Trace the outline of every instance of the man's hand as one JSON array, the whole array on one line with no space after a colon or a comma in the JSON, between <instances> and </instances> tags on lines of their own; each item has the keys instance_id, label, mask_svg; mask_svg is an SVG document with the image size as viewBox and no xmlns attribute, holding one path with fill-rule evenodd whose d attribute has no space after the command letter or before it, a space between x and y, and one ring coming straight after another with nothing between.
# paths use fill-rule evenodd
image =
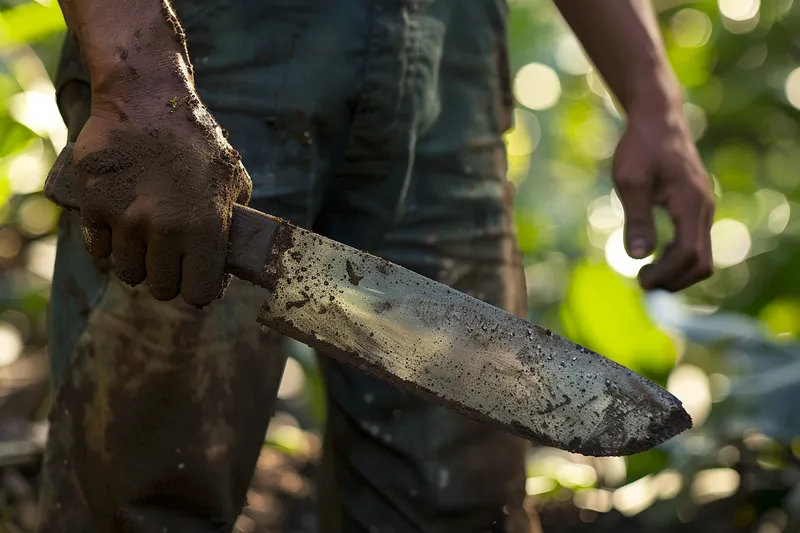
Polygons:
<instances>
[{"instance_id":1,"label":"man's hand","mask_svg":"<svg viewBox=\"0 0 800 533\"><path fill-rule=\"evenodd\" d=\"M710 236L710 229L713 222L714 204L708 177L682 116L675 112L646 112L628 115L628 127L619 144L613 160L613 177L617 192L625 209L625 243L630 257L643 258L652 253L656 245L653 210L656 205L666 208L675 226L675 238L655 262L642 268L638 279L645 290L662 289L678 291L710 276L713 269Z\"/></svg>"},{"instance_id":2,"label":"man's hand","mask_svg":"<svg viewBox=\"0 0 800 533\"><path fill-rule=\"evenodd\" d=\"M147 279L153 296L160 300L170 300L181 294L187 303L197 306L207 305L219 295L227 280L224 271L230 221L234 203L247 204L252 185L236 151L228 144L219 127L191 90L160 100L148 97L140 102L113 105L103 102L93 103L92 114L78 137L73 155L81 202L82 226L85 246L94 257L103 258L113 255L114 273L125 283L136 285Z\"/></svg>"}]
</instances>

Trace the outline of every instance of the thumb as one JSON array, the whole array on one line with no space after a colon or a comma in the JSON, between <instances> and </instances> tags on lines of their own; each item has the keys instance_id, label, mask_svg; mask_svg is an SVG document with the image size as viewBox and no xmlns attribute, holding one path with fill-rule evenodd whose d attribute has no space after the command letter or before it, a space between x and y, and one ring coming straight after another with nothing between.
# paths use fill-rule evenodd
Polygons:
<instances>
[{"instance_id":1,"label":"thumb","mask_svg":"<svg viewBox=\"0 0 800 533\"><path fill-rule=\"evenodd\" d=\"M654 175L648 170L646 165L635 164L635 161L624 161L624 156L615 162L613 171L616 190L624 209L625 217L625 246L630 257L637 259L645 258L652 253L655 247L655 232L653 211L654 197Z\"/></svg>"}]
</instances>

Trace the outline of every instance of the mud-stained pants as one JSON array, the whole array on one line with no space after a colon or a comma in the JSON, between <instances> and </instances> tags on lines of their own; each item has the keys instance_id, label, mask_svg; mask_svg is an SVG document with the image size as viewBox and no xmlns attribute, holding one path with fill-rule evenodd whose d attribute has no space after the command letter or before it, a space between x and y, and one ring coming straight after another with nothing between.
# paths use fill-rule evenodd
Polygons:
<instances>
[{"instance_id":1,"label":"mud-stained pants","mask_svg":"<svg viewBox=\"0 0 800 533\"><path fill-rule=\"evenodd\" d=\"M254 182L252 206L386 258L517 314L525 314L524 279L511 218L512 188L505 178L506 163L501 134L509 127L510 105L505 37L506 5L502 0L252 0L244 2L174 0L174 6L185 27L199 93L240 151ZM130 289L109 274L109 264L92 260L83 248L76 216L62 215L52 298L51 356L55 394L42 492L42 533L191 533L229 531L242 506L270 417L285 360L278 335L261 331L255 320L264 292L235 280L224 298L199 311L178 300L166 303L151 299L145 285ZM329 401L321 489L321 532L326 533L403 533L530 532L523 508L525 443L413 397L322 356ZM72 41L66 41L57 81L58 103L73 141L89 114L89 82Z\"/></svg>"}]
</instances>

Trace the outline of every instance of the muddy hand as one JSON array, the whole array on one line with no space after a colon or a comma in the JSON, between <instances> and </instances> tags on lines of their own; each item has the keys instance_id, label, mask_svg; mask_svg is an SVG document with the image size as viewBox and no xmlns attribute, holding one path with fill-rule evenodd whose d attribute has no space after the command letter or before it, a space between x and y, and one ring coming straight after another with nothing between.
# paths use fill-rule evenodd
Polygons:
<instances>
[{"instance_id":1,"label":"muddy hand","mask_svg":"<svg viewBox=\"0 0 800 533\"><path fill-rule=\"evenodd\" d=\"M220 128L190 88L173 91L172 97L138 103L132 99L93 104L91 116L77 139L73 159L76 166L77 193L81 204L81 221L86 249L97 258L113 257L114 272L121 281L134 286L147 280L153 296L160 300L171 300L180 294L190 305L205 306L219 296L228 279L224 269L231 215L234 203L246 204L249 200L251 183L238 154L227 142Z\"/></svg>"},{"instance_id":2,"label":"muddy hand","mask_svg":"<svg viewBox=\"0 0 800 533\"><path fill-rule=\"evenodd\" d=\"M615 153L613 164L613 179L625 211L625 242L629 255L634 258L645 258L654 251L656 244L653 209L656 205L666 208L675 227L675 239L653 263L642 268L639 277L640 283L645 290L658 289L678 291L709 277L713 269L710 234L714 211L714 203L709 179L698 154L684 119L678 112L666 113L656 111L650 114L633 115L629 117L628 127Z\"/></svg>"}]
</instances>

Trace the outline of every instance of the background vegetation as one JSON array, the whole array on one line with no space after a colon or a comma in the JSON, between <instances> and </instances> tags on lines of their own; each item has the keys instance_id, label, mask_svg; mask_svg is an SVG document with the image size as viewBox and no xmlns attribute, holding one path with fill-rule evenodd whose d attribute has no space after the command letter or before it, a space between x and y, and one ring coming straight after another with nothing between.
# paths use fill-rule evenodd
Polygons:
<instances>
[{"instance_id":1,"label":"background vegetation","mask_svg":"<svg viewBox=\"0 0 800 533\"><path fill-rule=\"evenodd\" d=\"M608 179L609 160L624 125L606 90L548 0L510 0L512 57L517 108L515 129L507 135L511 178L518 188L516 217L525 260L531 318L667 386L686 403L698 427L658 449L626 459L587 459L548 449L534 449L529 460L528 506L539 512L545 531L740 531L772 533L800 531L800 259L798 211L800 192L800 8L790 0L658 0L656 4L671 59L686 93L686 112L706 165L713 176L718 205L712 240L718 273L680 296L641 293L633 279L642 262L630 260L622 248L622 211ZM55 246L56 209L40 195L44 177L67 136L55 106L52 78L65 28L56 1L0 0L0 443L0 507L8 530L28 530L33 522L38 452L42 446L47 396L45 353L47 338L46 312ZM307 531L307 517L290 519L311 492L307 470L315 462L321 413L319 379L307 350L295 344L281 391L282 408L269 432L261 471L263 486L238 526L244 531L279 531L273 516L284 515L284 530Z\"/></svg>"}]
</instances>

